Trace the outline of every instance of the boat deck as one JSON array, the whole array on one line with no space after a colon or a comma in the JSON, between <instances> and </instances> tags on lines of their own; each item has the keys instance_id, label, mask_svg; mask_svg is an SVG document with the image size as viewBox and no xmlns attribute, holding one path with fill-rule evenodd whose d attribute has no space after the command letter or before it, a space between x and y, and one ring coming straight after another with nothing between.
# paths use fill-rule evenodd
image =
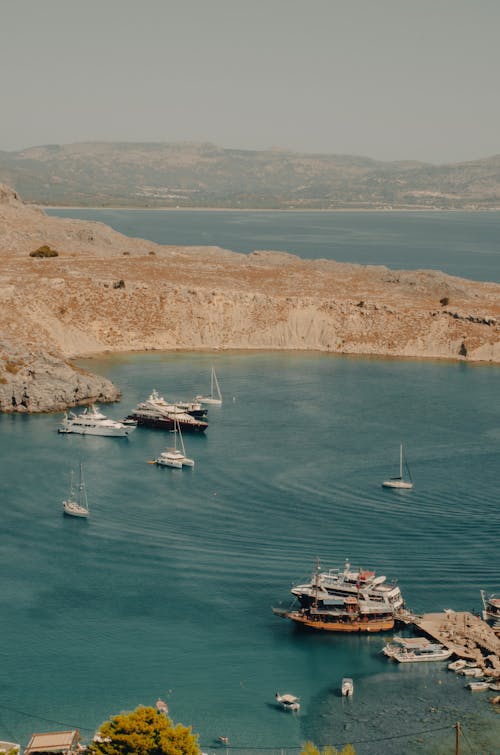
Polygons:
<instances>
[{"instance_id":1,"label":"boat deck","mask_svg":"<svg viewBox=\"0 0 500 755\"><path fill-rule=\"evenodd\" d=\"M493 669L500 675L500 640L490 626L480 618L469 612L457 612L449 610L442 613L431 613L418 616L408 613L403 613L398 619L406 624L414 626L424 634L440 643L452 651L458 657L466 660L483 661L488 656Z\"/></svg>"}]
</instances>

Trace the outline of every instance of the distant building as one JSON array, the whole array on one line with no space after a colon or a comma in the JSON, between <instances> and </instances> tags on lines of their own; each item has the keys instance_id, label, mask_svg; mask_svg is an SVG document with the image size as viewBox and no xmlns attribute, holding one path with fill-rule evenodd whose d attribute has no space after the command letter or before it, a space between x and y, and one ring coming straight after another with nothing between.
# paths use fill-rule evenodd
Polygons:
<instances>
[{"instance_id":1,"label":"distant building","mask_svg":"<svg viewBox=\"0 0 500 755\"><path fill-rule=\"evenodd\" d=\"M55 732L35 734L32 735L27 747L24 752L24 755L33 755L45 753L51 753L54 755L72 755L82 751L78 745L80 737L78 729L69 731Z\"/></svg>"}]
</instances>

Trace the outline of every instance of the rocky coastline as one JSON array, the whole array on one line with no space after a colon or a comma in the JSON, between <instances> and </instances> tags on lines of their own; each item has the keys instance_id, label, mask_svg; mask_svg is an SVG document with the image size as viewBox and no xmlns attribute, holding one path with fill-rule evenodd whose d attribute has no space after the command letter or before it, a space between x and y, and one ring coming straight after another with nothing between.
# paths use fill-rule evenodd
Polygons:
<instances>
[{"instance_id":1,"label":"rocky coastline","mask_svg":"<svg viewBox=\"0 0 500 755\"><path fill-rule=\"evenodd\" d=\"M331 353L500 363L500 284L464 280L435 271L394 271L384 267L353 265L324 260L304 260L291 254L262 250L245 255L214 247L161 246L147 241L126 237L99 223L48 217L41 209L25 204L15 191L0 185L0 412L48 412L80 404L118 400L119 392L109 381L78 369L70 361L77 357L113 352L156 350L213 350L218 349L317 350ZM54 251L53 256L30 256L44 245Z\"/></svg>"}]
</instances>

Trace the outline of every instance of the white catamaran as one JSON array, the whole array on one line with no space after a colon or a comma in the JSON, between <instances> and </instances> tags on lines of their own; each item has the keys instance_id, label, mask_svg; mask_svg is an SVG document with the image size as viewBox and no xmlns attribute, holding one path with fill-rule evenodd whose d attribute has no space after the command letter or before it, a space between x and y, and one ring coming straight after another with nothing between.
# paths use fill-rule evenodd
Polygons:
<instances>
[{"instance_id":1,"label":"white catamaran","mask_svg":"<svg viewBox=\"0 0 500 755\"><path fill-rule=\"evenodd\" d=\"M174 434L174 447L168 447L155 459L155 463L162 466L167 466L180 469L184 466L194 467L195 461L187 457L179 423L175 419ZM177 437L179 437L179 448L177 442Z\"/></svg>"},{"instance_id":2,"label":"white catamaran","mask_svg":"<svg viewBox=\"0 0 500 755\"><path fill-rule=\"evenodd\" d=\"M403 454L403 445L400 444L399 476L387 480L382 483L382 487L397 489L409 489L413 488L413 483L408 465ZM403 477L403 460L407 471L409 479L407 481Z\"/></svg>"}]
</instances>

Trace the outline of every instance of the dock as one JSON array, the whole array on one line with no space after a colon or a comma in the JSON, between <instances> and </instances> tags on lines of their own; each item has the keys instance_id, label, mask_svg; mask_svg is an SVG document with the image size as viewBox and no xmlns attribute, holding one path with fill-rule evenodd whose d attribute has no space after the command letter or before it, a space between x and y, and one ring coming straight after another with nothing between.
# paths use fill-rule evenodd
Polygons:
<instances>
[{"instance_id":1,"label":"dock","mask_svg":"<svg viewBox=\"0 0 500 755\"><path fill-rule=\"evenodd\" d=\"M419 616L408 612L402 613L398 620L409 626L413 626L423 634L448 648L459 658L469 661L475 661L482 666L488 666L492 677L500 676L500 639L489 625L479 617L469 612L458 612L451 610L447 610L441 613L430 613Z\"/></svg>"}]
</instances>

